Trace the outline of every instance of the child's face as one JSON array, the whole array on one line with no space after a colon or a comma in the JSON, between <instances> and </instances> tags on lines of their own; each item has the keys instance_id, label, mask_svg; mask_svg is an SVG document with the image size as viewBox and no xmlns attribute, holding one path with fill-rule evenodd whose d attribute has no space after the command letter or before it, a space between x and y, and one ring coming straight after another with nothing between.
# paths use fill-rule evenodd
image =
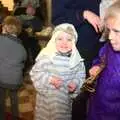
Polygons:
<instances>
[{"instance_id":1,"label":"child's face","mask_svg":"<svg viewBox=\"0 0 120 120\"><path fill-rule=\"evenodd\" d=\"M61 34L60 33L56 39L56 47L57 51L64 53L66 53L72 50L72 39L73 39L72 35L71 35L67 33L63 32Z\"/></svg>"},{"instance_id":2,"label":"child's face","mask_svg":"<svg viewBox=\"0 0 120 120\"><path fill-rule=\"evenodd\" d=\"M110 37L108 37L112 46L115 51L120 51L120 20L113 18L109 18L106 22L106 26L109 32L108 36Z\"/></svg>"}]
</instances>

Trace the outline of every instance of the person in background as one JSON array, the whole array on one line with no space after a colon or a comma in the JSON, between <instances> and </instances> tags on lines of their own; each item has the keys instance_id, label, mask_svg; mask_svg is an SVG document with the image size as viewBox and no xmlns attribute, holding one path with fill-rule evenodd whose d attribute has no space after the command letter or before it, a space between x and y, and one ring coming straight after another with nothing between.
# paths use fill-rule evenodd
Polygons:
<instances>
[{"instance_id":1,"label":"person in background","mask_svg":"<svg viewBox=\"0 0 120 120\"><path fill-rule=\"evenodd\" d=\"M101 48L98 58L97 58L93 61L93 65L89 72L90 72L90 75L95 76L102 69L102 71L97 80L96 89L96 93L91 95L89 104L88 109L88 116L87 120L119 120L120 118L120 75L120 1L118 1L114 3L106 10L104 20L105 27L108 31L108 37L109 41ZM103 64L104 62L105 66L104 68L105 69L101 68L101 64Z\"/></svg>"},{"instance_id":2,"label":"person in background","mask_svg":"<svg viewBox=\"0 0 120 120\"><path fill-rule=\"evenodd\" d=\"M75 44L76 44L78 37L77 33L73 25L68 23L64 23L55 27L51 38L47 45L40 53L37 57L36 59L36 63L35 64L30 72L31 79L33 82L34 87L36 88L37 94L36 99L35 116L35 120L71 120L71 111L72 105L71 107L72 99L70 98L74 98L80 91L80 88L85 79L85 68L83 60L78 51Z\"/></svg>"},{"instance_id":3,"label":"person in background","mask_svg":"<svg viewBox=\"0 0 120 120\"><path fill-rule=\"evenodd\" d=\"M28 62L26 64L26 71L29 71L29 68L32 67L30 66L34 64L35 59L37 55L41 49L40 44L39 46L38 41L36 37L35 36L35 32L43 30L42 29L42 22L36 15L35 17L36 9L37 8L35 8L30 4L29 3L27 7L26 5L25 14L16 15L16 17L20 19L22 23L23 27L21 34L18 36L21 40L22 38L22 42L24 46L25 47L28 54L28 60L27 60Z\"/></svg>"},{"instance_id":4,"label":"person in background","mask_svg":"<svg viewBox=\"0 0 120 120\"><path fill-rule=\"evenodd\" d=\"M16 16L22 21L23 27L23 28L27 29L25 28L31 28L33 32L41 31L42 27L42 21L36 16L35 15L36 11L36 7L35 9L31 4L29 4L26 6L25 13L18 15L14 15Z\"/></svg>"},{"instance_id":5,"label":"person in background","mask_svg":"<svg viewBox=\"0 0 120 120\"><path fill-rule=\"evenodd\" d=\"M0 36L0 118L1 120L5 120L5 104L6 92L8 92L10 97L11 103L11 108L13 120L17 120L19 116L18 103L17 91L18 91L23 82L23 73L24 65L26 58L26 52L24 48L21 43L21 40L17 38L17 36L21 31L21 23L16 17L12 16L8 16L3 20L2 25L2 32Z\"/></svg>"},{"instance_id":6,"label":"person in background","mask_svg":"<svg viewBox=\"0 0 120 120\"><path fill-rule=\"evenodd\" d=\"M26 13L26 9L31 7L31 11L36 11L34 12L34 16L36 16L39 20L39 21L43 22L41 23L43 26L44 22L44 19L46 18L44 18L46 14L45 13L45 9L43 8L45 8L44 4L44 0L14 0L14 4L13 13L15 16L24 15L25 17ZM39 22L38 25L39 27Z\"/></svg>"}]
</instances>

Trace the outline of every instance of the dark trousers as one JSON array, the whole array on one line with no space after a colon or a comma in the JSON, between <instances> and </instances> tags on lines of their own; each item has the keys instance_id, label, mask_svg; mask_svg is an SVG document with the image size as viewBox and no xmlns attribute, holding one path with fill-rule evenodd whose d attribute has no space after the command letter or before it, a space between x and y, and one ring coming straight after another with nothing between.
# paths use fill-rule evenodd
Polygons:
<instances>
[{"instance_id":1,"label":"dark trousers","mask_svg":"<svg viewBox=\"0 0 120 120\"><path fill-rule=\"evenodd\" d=\"M14 90L8 90L9 95L10 97L11 105L12 119L13 120L18 120L19 114L18 107L18 103L17 90L16 89ZM7 111L5 111L6 107L5 105L6 93L7 89L1 88L0 89L0 120L5 120L6 116L5 112Z\"/></svg>"},{"instance_id":2,"label":"dark trousers","mask_svg":"<svg viewBox=\"0 0 120 120\"><path fill-rule=\"evenodd\" d=\"M87 105L89 97L89 92L84 92L86 91L82 92L74 99L72 106L72 120L86 120L87 114ZM89 60L90 61L86 60L85 62L86 72L86 79L89 75L89 72L88 72L91 66L91 65L92 61L91 63L92 59L91 61Z\"/></svg>"},{"instance_id":3,"label":"dark trousers","mask_svg":"<svg viewBox=\"0 0 120 120\"><path fill-rule=\"evenodd\" d=\"M72 120L86 120L87 114L87 104L89 96L89 93L87 92L83 92L79 94L74 100L72 106Z\"/></svg>"}]
</instances>

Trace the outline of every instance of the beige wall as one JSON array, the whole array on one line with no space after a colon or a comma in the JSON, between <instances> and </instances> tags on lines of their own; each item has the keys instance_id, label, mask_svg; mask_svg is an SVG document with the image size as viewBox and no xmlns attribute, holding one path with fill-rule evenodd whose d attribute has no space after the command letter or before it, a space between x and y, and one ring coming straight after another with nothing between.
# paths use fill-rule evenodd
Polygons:
<instances>
[{"instance_id":1,"label":"beige wall","mask_svg":"<svg viewBox=\"0 0 120 120\"><path fill-rule=\"evenodd\" d=\"M2 4L6 7L8 7L8 10L13 10L13 0L1 0L0 1L2 1Z\"/></svg>"}]
</instances>

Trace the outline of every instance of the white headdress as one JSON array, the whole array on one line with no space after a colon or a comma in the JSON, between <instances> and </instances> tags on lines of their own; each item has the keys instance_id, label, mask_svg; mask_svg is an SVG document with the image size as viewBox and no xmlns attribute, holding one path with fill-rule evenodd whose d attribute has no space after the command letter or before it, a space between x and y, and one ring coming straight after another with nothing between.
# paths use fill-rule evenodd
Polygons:
<instances>
[{"instance_id":1,"label":"white headdress","mask_svg":"<svg viewBox=\"0 0 120 120\"><path fill-rule=\"evenodd\" d=\"M77 32L72 24L66 23L62 23L64 24L57 25L54 30L52 36L47 45L39 54L36 59L36 61L38 61L40 56L46 55L46 56L50 57L51 61L56 54L57 50L56 51L56 46L55 42L56 38L61 32L65 32L71 34L73 37L72 41L73 43L72 49L72 53L70 57L70 61L68 62L70 62L70 66L71 68L74 67L80 63L80 61L84 61L83 60L80 55L76 47L76 44L78 36Z\"/></svg>"}]
</instances>

